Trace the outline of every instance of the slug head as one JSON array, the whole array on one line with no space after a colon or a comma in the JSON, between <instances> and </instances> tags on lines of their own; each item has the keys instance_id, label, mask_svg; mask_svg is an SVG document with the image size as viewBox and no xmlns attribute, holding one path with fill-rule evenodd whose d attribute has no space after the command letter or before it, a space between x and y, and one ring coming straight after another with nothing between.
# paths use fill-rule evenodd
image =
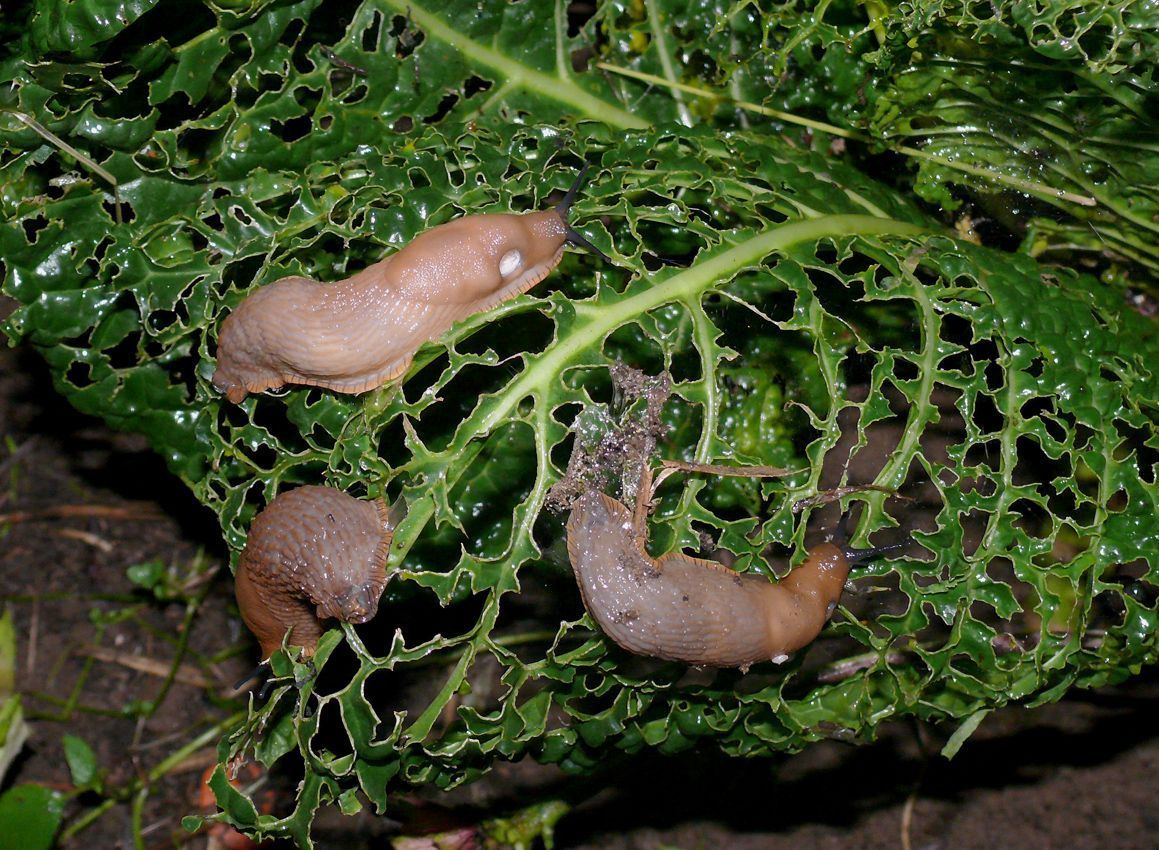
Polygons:
<instances>
[{"instance_id":1,"label":"slug head","mask_svg":"<svg viewBox=\"0 0 1159 850\"><path fill-rule=\"evenodd\" d=\"M504 214L483 214L464 217L424 232L391 259L388 273L394 277L400 290L412 298L423 300L433 305L462 305L472 312L486 308L525 291L545 277L559 262L567 236L567 225L554 209L524 215Z\"/></svg>"},{"instance_id":2,"label":"slug head","mask_svg":"<svg viewBox=\"0 0 1159 850\"><path fill-rule=\"evenodd\" d=\"M332 619L358 624L367 622L376 615L382 588L372 583L361 585L351 586L344 591L325 600L317 606L317 614L320 620Z\"/></svg>"},{"instance_id":3,"label":"slug head","mask_svg":"<svg viewBox=\"0 0 1159 850\"><path fill-rule=\"evenodd\" d=\"M559 262L565 244L572 244L611 261L568 224L567 217L586 171L585 167L560 204L553 209L522 214L482 214L463 217L422 233L392 258L386 272L400 291L412 299L437 306L469 308L469 313L486 309L529 289L544 278Z\"/></svg>"}]
</instances>

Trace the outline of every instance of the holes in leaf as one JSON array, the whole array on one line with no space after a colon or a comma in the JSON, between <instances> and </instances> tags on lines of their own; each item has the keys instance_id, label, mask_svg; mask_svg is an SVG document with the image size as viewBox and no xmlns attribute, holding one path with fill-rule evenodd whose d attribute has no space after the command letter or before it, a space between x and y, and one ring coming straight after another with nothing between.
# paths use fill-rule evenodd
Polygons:
<instances>
[{"instance_id":1,"label":"holes in leaf","mask_svg":"<svg viewBox=\"0 0 1159 850\"><path fill-rule=\"evenodd\" d=\"M357 104L365 99L369 93L369 88L365 83L359 82L341 97L341 103L348 105ZM405 119L399 119L400 122Z\"/></svg>"},{"instance_id":2,"label":"holes in leaf","mask_svg":"<svg viewBox=\"0 0 1159 850\"><path fill-rule=\"evenodd\" d=\"M568 389L585 391L591 402L597 404L610 405L613 397L613 388L608 369L601 367L571 369L564 373L561 380Z\"/></svg>"},{"instance_id":3,"label":"holes in leaf","mask_svg":"<svg viewBox=\"0 0 1159 850\"><path fill-rule=\"evenodd\" d=\"M180 153L174 165L174 171L182 173L199 173L205 170L207 163L213 160L220 145L221 130L192 127L179 132Z\"/></svg>"},{"instance_id":4,"label":"holes in leaf","mask_svg":"<svg viewBox=\"0 0 1159 850\"><path fill-rule=\"evenodd\" d=\"M1011 504L1009 511L1019 517L1013 521L1014 526L1021 529L1030 537L1042 540L1050 537L1054 529L1049 515L1043 507L1037 503L1025 498L1020 498Z\"/></svg>"},{"instance_id":5,"label":"holes in leaf","mask_svg":"<svg viewBox=\"0 0 1159 850\"><path fill-rule=\"evenodd\" d=\"M396 55L399 59L403 59L412 54L425 40L425 33L418 29L413 27L409 18L401 15L395 15L392 20L389 35L396 40Z\"/></svg>"},{"instance_id":6,"label":"holes in leaf","mask_svg":"<svg viewBox=\"0 0 1159 850\"><path fill-rule=\"evenodd\" d=\"M407 171L407 177L413 189L420 189L429 187L432 185L430 180L421 169L415 168Z\"/></svg>"},{"instance_id":7,"label":"holes in leaf","mask_svg":"<svg viewBox=\"0 0 1159 850\"><path fill-rule=\"evenodd\" d=\"M312 128L312 118L308 115L301 115L284 121L274 120L270 122L271 132L287 144L308 136Z\"/></svg>"},{"instance_id":8,"label":"holes in leaf","mask_svg":"<svg viewBox=\"0 0 1159 850\"><path fill-rule=\"evenodd\" d=\"M422 590L398 605L391 604L385 618L381 610L377 619L382 637L390 639L395 628L401 629L407 646L412 647L425 643L439 636L449 637L466 633L475 626L482 612L487 597L485 593L470 595L446 607L441 606L435 594ZM376 655L386 654L387 645L376 651ZM384 623L389 623L391 628L383 628ZM367 635L369 649L371 635ZM440 572L448 571L448 567Z\"/></svg>"},{"instance_id":9,"label":"holes in leaf","mask_svg":"<svg viewBox=\"0 0 1159 850\"><path fill-rule=\"evenodd\" d=\"M429 388L432 388L449 365L449 356L445 350L440 352L416 374L404 384L401 391L405 393L414 393L405 396L408 403L413 405L418 403Z\"/></svg>"},{"instance_id":10,"label":"holes in leaf","mask_svg":"<svg viewBox=\"0 0 1159 850\"><path fill-rule=\"evenodd\" d=\"M642 218L636 226L640 239L640 245L624 245L627 254L632 254L642 245L646 251L661 259L664 265L683 267L690 265L699 252L704 249L705 243L703 237L689 229L667 221L656 221Z\"/></svg>"},{"instance_id":11,"label":"holes in leaf","mask_svg":"<svg viewBox=\"0 0 1159 850\"><path fill-rule=\"evenodd\" d=\"M1092 600L1090 620L1087 625L1087 631L1084 637L1084 645L1088 647L1092 645L1101 645L1104 631L1121 627L1124 623L1128 612L1127 603L1122 593L1116 590L1107 589L1095 595Z\"/></svg>"},{"instance_id":12,"label":"holes in leaf","mask_svg":"<svg viewBox=\"0 0 1159 850\"><path fill-rule=\"evenodd\" d=\"M21 221L21 225L24 231L26 240L31 244L36 244L39 234L48 224L48 219L43 214L39 214L34 218L27 218Z\"/></svg>"},{"instance_id":13,"label":"holes in leaf","mask_svg":"<svg viewBox=\"0 0 1159 850\"><path fill-rule=\"evenodd\" d=\"M986 366L983 372L987 388L991 392L996 392L1003 388L1005 384L1005 374L1003 368L995 361L990 361Z\"/></svg>"},{"instance_id":14,"label":"holes in leaf","mask_svg":"<svg viewBox=\"0 0 1159 850\"><path fill-rule=\"evenodd\" d=\"M698 351L692 347L678 348L672 355L668 370L674 382L678 383L696 381L701 378L702 370L702 362Z\"/></svg>"},{"instance_id":15,"label":"holes in leaf","mask_svg":"<svg viewBox=\"0 0 1159 850\"><path fill-rule=\"evenodd\" d=\"M352 744L342 721L341 708L337 699L331 699L323 702L320 709L314 709L320 712L318 729L310 739L309 746L314 755L321 758L331 757L338 758L349 755L353 752Z\"/></svg>"},{"instance_id":16,"label":"holes in leaf","mask_svg":"<svg viewBox=\"0 0 1159 850\"><path fill-rule=\"evenodd\" d=\"M434 113L424 117L422 120L424 124L431 125L438 123L450 113L458 102L461 96L454 92L448 92L440 101Z\"/></svg>"},{"instance_id":17,"label":"holes in leaf","mask_svg":"<svg viewBox=\"0 0 1159 850\"><path fill-rule=\"evenodd\" d=\"M235 288L243 292L249 289L257 283L257 279L262 269L264 257L260 256L252 256L233 260L222 269L222 294L230 289Z\"/></svg>"},{"instance_id":18,"label":"holes in leaf","mask_svg":"<svg viewBox=\"0 0 1159 850\"><path fill-rule=\"evenodd\" d=\"M246 226L253 225L254 221L250 215L239 205L233 205L229 207L229 212L237 221Z\"/></svg>"},{"instance_id":19,"label":"holes in leaf","mask_svg":"<svg viewBox=\"0 0 1159 850\"><path fill-rule=\"evenodd\" d=\"M65 374L65 380L70 384L78 389L82 389L89 386L93 383L91 365L87 362L80 360L73 360L69 365Z\"/></svg>"},{"instance_id":20,"label":"holes in leaf","mask_svg":"<svg viewBox=\"0 0 1159 850\"><path fill-rule=\"evenodd\" d=\"M1154 442L1156 432L1154 423L1138 428L1134 427L1121 419L1114 419L1115 432L1121 437L1121 441L1114 449L1114 456L1117 462L1124 462L1134 454L1139 477L1143 481L1149 484L1154 484L1156 466L1159 462L1159 447L1147 444L1149 439Z\"/></svg>"},{"instance_id":21,"label":"holes in leaf","mask_svg":"<svg viewBox=\"0 0 1159 850\"><path fill-rule=\"evenodd\" d=\"M855 385L869 384L872 376L873 369L877 362L877 358L873 354L851 351L842 362L842 370L846 385L850 386Z\"/></svg>"},{"instance_id":22,"label":"holes in leaf","mask_svg":"<svg viewBox=\"0 0 1159 850\"><path fill-rule=\"evenodd\" d=\"M1107 500L1106 508L1108 512L1115 513L1120 513L1126 510L1129 501L1127 492L1123 489L1119 489L1110 496Z\"/></svg>"},{"instance_id":23,"label":"holes in leaf","mask_svg":"<svg viewBox=\"0 0 1159 850\"><path fill-rule=\"evenodd\" d=\"M142 335L139 330L130 333L111 348L104 350L112 368L120 370L133 368L139 365L141 359L138 351Z\"/></svg>"},{"instance_id":24,"label":"holes in leaf","mask_svg":"<svg viewBox=\"0 0 1159 850\"><path fill-rule=\"evenodd\" d=\"M500 389L510 376L503 369L477 364L467 364L461 368L438 393L442 401L434 403L424 409L417 420L412 423L422 442L432 451L442 451L448 446L459 424L479 402L480 396Z\"/></svg>"},{"instance_id":25,"label":"holes in leaf","mask_svg":"<svg viewBox=\"0 0 1159 850\"><path fill-rule=\"evenodd\" d=\"M963 558L971 559L981 544L982 534L986 520L989 514L979 509L974 509L961 515L959 520L962 531L961 553ZM984 479L985 483L990 483L988 479Z\"/></svg>"},{"instance_id":26,"label":"holes in leaf","mask_svg":"<svg viewBox=\"0 0 1159 850\"><path fill-rule=\"evenodd\" d=\"M281 91L286 81L281 75L266 71L261 71L258 76L258 93L271 93Z\"/></svg>"},{"instance_id":27,"label":"holes in leaf","mask_svg":"<svg viewBox=\"0 0 1159 850\"><path fill-rule=\"evenodd\" d=\"M636 368L653 375L662 372L665 367L664 359L659 349L646 335L639 325L633 322L618 328L607 337L603 347L605 355L611 360L617 360L632 364Z\"/></svg>"},{"instance_id":28,"label":"holes in leaf","mask_svg":"<svg viewBox=\"0 0 1159 850\"><path fill-rule=\"evenodd\" d=\"M864 284L858 280L844 281L826 270L811 268L806 270L817 298L826 312L833 316L848 319L854 311L853 304L865 297Z\"/></svg>"},{"instance_id":29,"label":"holes in leaf","mask_svg":"<svg viewBox=\"0 0 1159 850\"><path fill-rule=\"evenodd\" d=\"M489 322L469 337L456 344L456 349L464 353L481 354L488 350L493 351L501 364L498 368L506 372L509 378L515 376L520 370L520 364L516 358L518 354L540 352L546 348L554 336L555 323L548 317L537 310L505 317L501 320Z\"/></svg>"},{"instance_id":30,"label":"holes in leaf","mask_svg":"<svg viewBox=\"0 0 1159 850\"><path fill-rule=\"evenodd\" d=\"M305 28L305 21L300 18L292 18L278 39L278 43L283 45L292 47L298 43Z\"/></svg>"},{"instance_id":31,"label":"holes in leaf","mask_svg":"<svg viewBox=\"0 0 1159 850\"><path fill-rule=\"evenodd\" d=\"M263 394L257 396L252 415L253 424L265 430L276 442L277 450L284 454L294 454L302 452L306 447L298 427L287 419L285 404L280 400Z\"/></svg>"},{"instance_id":32,"label":"holes in leaf","mask_svg":"<svg viewBox=\"0 0 1159 850\"><path fill-rule=\"evenodd\" d=\"M498 430L487 439L485 447L475 460L469 477L453 493L453 507L463 527L468 550L479 557L496 558L507 549L511 538L514 509L528 496L534 483L536 470L534 434L530 426L523 423L514 423ZM510 566L496 567L507 570Z\"/></svg>"},{"instance_id":33,"label":"holes in leaf","mask_svg":"<svg viewBox=\"0 0 1159 850\"><path fill-rule=\"evenodd\" d=\"M414 126L414 120L409 116L403 115L398 118L392 126L392 130L396 133L403 134L410 132Z\"/></svg>"},{"instance_id":34,"label":"holes in leaf","mask_svg":"<svg viewBox=\"0 0 1159 850\"><path fill-rule=\"evenodd\" d=\"M480 93L490 90L493 86L493 82L473 74L465 82L463 88L464 98L468 99Z\"/></svg>"},{"instance_id":35,"label":"holes in leaf","mask_svg":"<svg viewBox=\"0 0 1159 850\"><path fill-rule=\"evenodd\" d=\"M567 469L574 450L575 435L569 431L564 439L551 448L549 454L550 460L557 470L563 471Z\"/></svg>"},{"instance_id":36,"label":"holes in leaf","mask_svg":"<svg viewBox=\"0 0 1159 850\"><path fill-rule=\"evenodd\" d=\"M912 381L917 379L920 373L917 365L905 357L898 356L893 359L893 372L894 378L898 381Z\"/></svg>"},{"instance_id":37,"label":"holes in leaf","mask_svg":"<svg viewBox=\"0 0 1159 850\"><path fill-rule=\"evenodd\" d=\"M969 606L969 615L971 619L981 623L996 623L999 619L997 611L988 601L980 599L974 599Z\"/></svg>"},{"instance_id":38,"label":"holes in leaf","mask_svg":"<svg viewBox=\"0 0 1159 850\"><path fill-rule=\"evenodd\" d=\"M997 439L976 442L970 446L965 455L963 462L963 467L984 467L996 472L1001 461L1001 442Z\"/></svg>"},{"instance_id":39,"label":"holes in leaf","mask_svg":"<svg viewBox=\"0 0 1159 850\"><path fill-rule=\"evenodd\" d=\"M1005 422L1004 418L992 396L980 393L974 396L974 408L971 415L971 422L976 428L979 434L987 434L1000 432Z\"/></svg>"},{"instance_id":40,"label":"holes in leaf","mask_svg":"<svg viewBox=\"0 0 1159 850\"><path fill-rule=\"evenodd\" d=\"M336 446L337 442L336 438L332 435L319 423L315 423L312 427L309 433L309 438L316 448L327 453Z\"/></svg>"},{"instance_id":41,"label":"holes in leaf","mask_svg":"<svg viewBox=\"0 0 1159 850\"><path fill-rule=\"evenodd\" d=\"M1069 455L1064 453L1058 460L1050 458L1043 450L1038 439L1023 435L1017 438L1016 445L1017 461L1011 475L1012 482L1016 485L1035 484L1045 485L1059 478L1073 478L1073 469L1068 459ZM1040 492L1050 492L1049 488L1045 490L1040 485Z\"/></svg>"},{"instance_id":42,"label":"holes in leaf","mask_svg":"<svg viewBox=\"0 0 1159 850\"><path fill-rule=\"evenodd\" d=\"M342 641L337 645L328 658L325 664L318 672L313 682L313 691L318 698L336 694L348 686L357 666L357 658L346 642Z\"/></svg>"},{"instance_id":43,"label":"holes in leaf","mask_svg":"<svg viewBox=\"0 0 1159 850\"><path fill-rule=\"evenodd\" d=\"M368 24L363 30L360 37L360 45L363 52L370 53L378 52L381 29L384 17L381 12L376 11L372 13L371 18Z\"/></svg>"},{"instance_id":44,"label":"holes in leaf","mask_svg":"<svg viewBox=\"0 0 1159 850\"><path fill-rule=\"evenodd\" d=\"M277 464L279 456L278 451L266 443L261 443L251 447L248 450L242 449L249 457L254 465L267 473L273 470Z\"/></svg>"},{"instance_id":45,"label":"holes in leaf","mask_svg":"<svg viewBox=\"0 0 1159 850\"><path fill-rule=\"evenodd\" d=\"M1022 418L1028 420L1032 418L1038 417L1044 412L1051 412L1054 408L1054 402L1052 398L1039 396L1031 398L1024 403L1019 411Z\"/></svg>"}]
</instances>

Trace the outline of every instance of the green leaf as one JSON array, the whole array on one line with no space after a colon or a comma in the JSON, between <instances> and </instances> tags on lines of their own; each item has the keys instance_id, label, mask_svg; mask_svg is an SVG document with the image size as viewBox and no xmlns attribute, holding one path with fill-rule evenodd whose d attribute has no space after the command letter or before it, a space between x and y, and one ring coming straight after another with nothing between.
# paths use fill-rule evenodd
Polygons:
<instances>
[{"instance_id":1,"label":"green leaf","mask_svg":"<svg viewBox=\"0 0 1159 850\"><path fill-rule=\"evenodd\" d=\"M97 775L96 757L92 749L80 736L65 734L62 740L65 758L69 768L73 784L79 788L85 788L93 785Z\"/></svg>"},{"instance_id":2,"label":"green leaf","mask_svg":"<svg viewBox=\"0 0 1159 850\"><path fill-rule=\"evenodd\" d=\"M975 731L991 710L983 709L968 716L964 722L954 731L941 751L941 755L948 760L953 758L968 739Z\"/></svg>"},{"instance_id":3,"label":"green leaf","mask_svg":"<svg viewBox=\"0 0 1159 850\"><path fill-rule=\"evenodd\" d=\"M20 695L9 695L0 700L0 782L5 777L10 766L19 755L29 735L29 728L23 717Z\"/></svg>"},{"instance_id":4,"label":"green leaf","mask_svg":"<svg viewBox=\"0 0 1159 850\"><path fill-rule=\"evenodd\" d=\"M63 795L40 785L26 784L14 786L0 796L0 832L8 846L25 850L46 850L53 845L54 838L61 821L64 803Z\"/></svg>"},{"instance_id":5,"label":"green leaf","mask_svg":"<svg viewBox=\"0 0 1159 850\"><path fill-rule=\"evenodd\" d=\"M11 606L6 606L0 618L0 782L2 782L10 766L19 754L29 735L29 728L23 717L20 695L15 693L15 669L16 651L14 627Z\"/></svg>"},{"instance_id":6,"label":"green leaf","mask_svg":"<svg viewBox=\"0 0 1159 850\"><path fill-rule=\"evenodd\" d=\"M16 652L15 633L11 605L6 605L0 619L0 699L5 699L15 693L15 678Z\"/></svg>"},{"instance_id":7,"label":"green leaf","mask_svg":"<svg viewBox=\"0 0 1159 850\"><path fill-rule=\"evenodd\" d=\"M302 779L290 810L267 816L218 769L211 783L226 822L305 845L319 805L389 807L402 787L473 781L497 762L529 755L572 771L593 770L615 754L708 747L745 758L798 749L835 734L868 741L892 717L958 722L1009 703L1055 700L1070 688L1112 684L1158 659L1159 620L1149 596L1159 558L1155 530L1159 405L1155 327L1119 291L1076 268L1147 288L1151 270L1151 78L1124 37L1110 37L1106 63L1089 46L1143 14L1115 5L1105 29L1084 16L1094 4L1068 4L1087 40L1078 54L1063 44L1069 20L1029 3L979 19L967 3L776 5L601 2L583 23L562 4L363 2L340 19L324 3L254 1L206 6L158 38L154 10L133 21L100 17L118 4L71 3L57 38L38 20L37 44L56 45L47 60L23 43L5 64L0 119L3 291L19 302L5 330L45 355L56 387L78 408L145 436L215 518L235 556L257 511L279 492L308 482L407 502L391 551L392 580L375 622L326 632L310 666L275 652L275 691L219 748L221 758L292 764ZM687 474L664 485L649 528L654 551L721 547L736 555L735 570L776 574L771 548L802 556L815 522L800 510L835 485L863 504L855 544L921 517L916 548L861 568L852 594L816 643L789 663L688 684L683 666L634 660L594 629L568 571L562 518L543 510L576 442L598 439L625 418L609 377L615 362L673 377L656 454L689 462L784 465L796 474L760 483ZM211 385L220 322L250 292L288 274L335 282L393 253L421 232L468 213L545 209L570 185L581 160L592 166L572 220L614 263L571 252L535 290L464 321L421 349L401 382L358 397L298 386L228 405ZM965 190L979 207L1028 181L1038 200L1010 220L1027 238L1018 252L978 247L941 228ZM911 184L857 138L898 150L920 165ZM1107 140L1082 135L1083 110L1114 130ZM152 565L135 565L134 580L157 590L167 581ZM1041 100L1010 113L1024 85L1043 92ZM653 75L647 83L612 74L612 66Z\"/></svg>"}]
</instances>

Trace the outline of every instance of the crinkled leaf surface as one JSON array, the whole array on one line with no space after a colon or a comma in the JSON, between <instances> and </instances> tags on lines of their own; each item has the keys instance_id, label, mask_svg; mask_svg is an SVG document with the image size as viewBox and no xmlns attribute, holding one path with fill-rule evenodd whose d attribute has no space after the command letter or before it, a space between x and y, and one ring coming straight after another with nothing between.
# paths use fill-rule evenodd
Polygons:
<instances>
[{"instance_id":1,"label":"crinkled leaf surface","mask_svg":"<svg viewBox=\"0 0 1159 850\"><path fill-rule=\"evenodd\" d=\"M315 654L320 676L275 654L278 685L248 727L221 744L222 759L251 748L267 764L300 753L303 775L293 812L264 815L218 771L211 783L228 820L261 835L286 835L306 845L314 809L359 789L381 809L399 784L467 782L498 759L529 755L579 771L648 746L673 753L703 742L740 756L798 749L823 736L867 739L891 716L964 720L1010 701L1054 700L1069 687L1115 683L1156 658L1156 422L1159 412L1154 326L1088 277L954 240L904 200L847 165L696 105L578 71L584 51L633 51L660 77L700 11L663 3L605 4L576 32L562 4L279 3L212 4L174 22L170 3L139 4L120 26L116 3L89 3L33 5L23 56L9 59L1 120L4 290L20 302L7 330L45 353L59 388L78 408L145 435L212 512L236 552L256 511L286 487L316 482L408 502L390 557L394 578L373 623L328 631ZM773 544L802 552L807 519L793 508L822 489L821 470L845 431L876 465L856 543L906 517L886 491L923 488L928 522L911 552L861 570L857 583L880 604L850 599L815 645L783 667L764 665L687 685L682 665L642 664L606 642L586 617L562 552L562 520L543 510L547 491L566 467L573 431L616 416L607 368L616 360L675 379L662 455L704 462L783 465L802 471L770 483L692 477L666 489L652 527L657 546L696 550L706 531L738 556L737 569L767 570L764 554ZM581 158L594 165L572 220L616 265L573 253L537 288L423 346L403 383L356 398L300 387L227 404L210 386L219 321L251 290L290 273L334 281L396 250L424 229L470 212L543 209L571 182ZM722 62L773 31L717 15L702 44ZM855 92L866 69L807 66L815 95ZM800 31L834 49L851 39L852 10ZM94 169L50 144L16 114L32 117L116 177L117 194ZM874 422L896 435L885 451L869 448Z\"/></svg>"},{"instance_id":2,"label":"crinkled leaf surface","mask_svg":"<svg viewBox=\"0 0 1159 850\"><path fill-rule=\"evenodd\" d=\"M924 0L900 4L826 2L764 12L745 1L708 4L650 0L644 3L607 3L600 18L609 38L600 55L613 66L652 76L647 82L623 81L623 97L639 97L649 86L690 85L707 95L672 91L674 115L689 124L711 118L733 124L756 119L736 105L737 100L793 113L809 127L801 139L828 145L833 133L870 142L909 158L918 194L950 211L973 198L970 216L1026 236L1023 250L1059 263L1102 263L1108 279L1159 294L1159 191L1159 84L1155 72L1159 46L1159 8L1154 3L1032 0L981 4L959 0ZM829 131L808 119L831 121Z\"/></svg>"}]
</instances>

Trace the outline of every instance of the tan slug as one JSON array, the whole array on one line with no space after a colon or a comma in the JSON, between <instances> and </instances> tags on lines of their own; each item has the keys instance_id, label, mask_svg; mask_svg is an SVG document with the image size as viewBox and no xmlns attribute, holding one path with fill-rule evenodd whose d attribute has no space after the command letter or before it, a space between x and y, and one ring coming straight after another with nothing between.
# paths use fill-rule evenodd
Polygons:
<instances>
[{"instance_id":1,"label":"tan slug","mask_svg":"<svg viewBox=\"0 0 1159 850\"><path fill-rule=\"evenodd\" d=\"M763 575L736 573L720 564L674 552L655 560L646 552L643 528L637 528L631 509L603 493L588 492L574 504L567 525L567 546L584 604L601 629L621 647L636 654L709 667L747 667L760 661L784 662L790 653L814 641L837 605L852 564L899 546L854 551L829 542L813 548L807 560L775 584Z\"/></svg>"},{"instance_id":2,"label":"tan slug","mask_svg":"<svg viewBox=\"0 0 1159 850\"><path fill-rule=\"evenodd\" d=\"M211 383L234 404L248 395L288 384L314 385L345 393L362 393L403 375L420 345L443 334L454 322L490 308L533 287L559 263L566 242L604 256L568 225L567 215L586 171L586 165L559 205L553 209L523 214L483 214L464 217L426 230L398 252L340 282L323 283L301 277L286 277L260 288L245 298L223 322L218 339L217 367Z\"/></svg>"},{"instance_id":3,"label":"tan slug","mask_svg":"<svg viewBox=\"0 0 1159 850\"><path fill-rule=\"evenodd\" d=\"M242 618L258 639L264 661L280 646L289 629L289 642L311 654L328 618L354 623L364 623L375 616L386 579L386 560L396 521L395 513L381 500L363 501L333 488L321 486L304 486L279 494L255 519L235 573L235 592Z\"/></svg>"}]
</instances>

